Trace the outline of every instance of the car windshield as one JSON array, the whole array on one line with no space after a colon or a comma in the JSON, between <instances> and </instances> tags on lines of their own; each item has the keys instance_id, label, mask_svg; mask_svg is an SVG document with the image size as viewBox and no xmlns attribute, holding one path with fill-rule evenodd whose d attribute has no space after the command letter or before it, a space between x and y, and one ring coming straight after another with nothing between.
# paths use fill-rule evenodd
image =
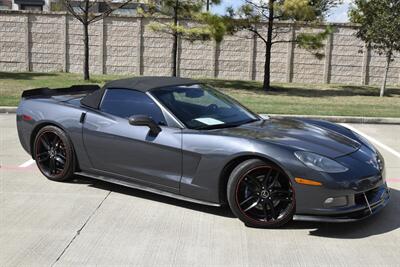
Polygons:
<instances>
[{"instance_id":1,"label":"car windshield","mask_svg":"<svg viewBox=\"0 0 400 267\"><path fill-rule=\"evenodd\" d=\"M254 114L229 97L208 86L200 84L191 85L176 86L152 90L151 94L156 98L176 116L181 121L190 129L211 129L233 127L259 120L258 116Z\"/></svg>"}]
</instances>

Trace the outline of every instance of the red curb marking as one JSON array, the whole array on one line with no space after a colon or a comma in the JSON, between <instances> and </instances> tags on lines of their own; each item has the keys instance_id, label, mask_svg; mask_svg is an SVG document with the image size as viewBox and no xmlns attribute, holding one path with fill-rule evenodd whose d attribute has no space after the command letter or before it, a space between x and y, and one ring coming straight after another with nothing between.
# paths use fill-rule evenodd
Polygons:
<instances>
[{"instance_id":1,"label":"red curb marking","mask_svg":"<svg viewBox=\"0 0 400 267\"><path fill-rule=\"evenodd\" d=\"M37 167L34 165L27 167L10 166L6 166L2 165L4 166L0 166L0 172L3 171L14 171L29 172L35 170L37 170Z\"/></svg>"}]
</instances>

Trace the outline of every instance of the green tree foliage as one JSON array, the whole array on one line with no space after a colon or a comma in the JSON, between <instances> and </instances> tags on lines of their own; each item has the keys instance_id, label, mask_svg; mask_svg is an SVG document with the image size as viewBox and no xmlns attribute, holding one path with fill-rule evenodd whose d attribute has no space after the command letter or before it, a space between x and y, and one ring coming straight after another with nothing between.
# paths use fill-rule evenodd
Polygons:
<instances>
[{"instance_id":1,"label":"green tree foliage","mask_svg":"<svg viewBox=\"0 0 400 267\"><path fill-rule=\"evenodd\" d=\"M83 63L84 80L90 80L89 65L89 25L103 19L108 16L114 11L118 9L123 7L131 2L133 0L125 0L116 4L111 0L85 0L79 1L67 0L63 0L63 4L64 4L68 12L75 17L78 21L82 23L83 27L84 41L84 65ZM99 13L94 11L96 7L99 3L103 3L105 7L104 11Z\"/></svg>"},{"instance_id":2,"label":"green tree foliage","mask_svg":"<svg viewBox=\"0 0 400 267\"><path fill-rule=\"evenodd\" d=\"M200 40L204 41L213 39L221 43L226 30L224 22L220 16L212 14L208 12L203 12L206 3L202 0L163 0L160 5L153 5L146 11L142 11L142 14L146 16L151 16L155 21L150 24L149 26L152 30L169 34L173 36L173 44L172 48L173 58L173 76L177 76L178 37L180 37L191 41ZM220 0L213 0L209 3L218 4ZM165 18L172 18L172 20L165 20Z\"/></svg>"},{"instance_id":3,"label":"green tree foliage","mask_svg":"<svg viewBox=\"0 0 400 267\"><path fill-rule=\"evenodd\" d=\"M380 97L384 96L388 72L395 51L400 52L400 0L355 0L354 4L349 11L350 21L360 24L360 26L357 31L357 36L367 44L371 48L375 50L380 54L386 56L386 63L385 70L383 75L382 84L380 92Z\"/></svg>"},{"instance_id":4,"label":"green tree foliage","mask_svg":"<svg viewBox=\"0 0 400 267\"><path fill-rule=\"evenodd\" d=\"M328 27L323 31L315 33L301 33L287 39L282 36L287 36L291 29L284 25L275 23L277 21L288 21L292 22L301 21L311 24L322 21L331 8L341 3L341 0L245 0L244 4L236 10L228 9L228 14L225 20L227 26L228 32L233 33L242 30L248 30L254 34L265 43L265 55L264 78L263 87L266 91L270 90L270 75L271 57L272 45L279 43L283 43L294 42L299 46L311 52L320 59L324 55L318 51L324 46L324 41L332 30ZM266 31L261 25L267 25Z\"/></svg>"}]
</instances>

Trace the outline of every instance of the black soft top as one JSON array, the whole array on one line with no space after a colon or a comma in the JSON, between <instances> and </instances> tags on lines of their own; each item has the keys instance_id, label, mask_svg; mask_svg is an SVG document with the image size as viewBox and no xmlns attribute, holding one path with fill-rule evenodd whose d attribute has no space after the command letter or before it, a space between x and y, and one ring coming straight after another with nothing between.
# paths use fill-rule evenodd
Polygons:
<instances>
[{"instance_id":1,"label":"black soft top","mask_svg":"<svg viewBox=\"0 0 400 267\"><path fill-rule=\"evenodd\" d=\"M100 103L105 91L108 89L126 89L135 90L143 92L149 91L153 89L170 87L172 86L187 85L200 84L201 82L187 78L169 77L145 76L141 77L137 77L117 80L106 83L104 87L89 94L82 99L81 102L85 106L97 109L99 108Z\"/></svg>"}]
</instances>

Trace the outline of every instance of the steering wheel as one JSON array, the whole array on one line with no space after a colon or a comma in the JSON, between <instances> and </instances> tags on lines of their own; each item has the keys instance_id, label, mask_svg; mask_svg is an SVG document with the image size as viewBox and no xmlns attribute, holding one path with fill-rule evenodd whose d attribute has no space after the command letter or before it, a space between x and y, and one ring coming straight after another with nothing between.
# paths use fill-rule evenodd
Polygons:
<instances>
[{"instance_id":1,"label":"steering wheel","mask_svg":"<svg viewBox=\"0 0 400 267\"><path fill-rule=\"evenodd\" d=\"M207 107L206 111L209 115L211 112L211 114L215 112L219 109L217 105L215 104L211 104L208 106Z\"/></svg>"}]
</instances>

